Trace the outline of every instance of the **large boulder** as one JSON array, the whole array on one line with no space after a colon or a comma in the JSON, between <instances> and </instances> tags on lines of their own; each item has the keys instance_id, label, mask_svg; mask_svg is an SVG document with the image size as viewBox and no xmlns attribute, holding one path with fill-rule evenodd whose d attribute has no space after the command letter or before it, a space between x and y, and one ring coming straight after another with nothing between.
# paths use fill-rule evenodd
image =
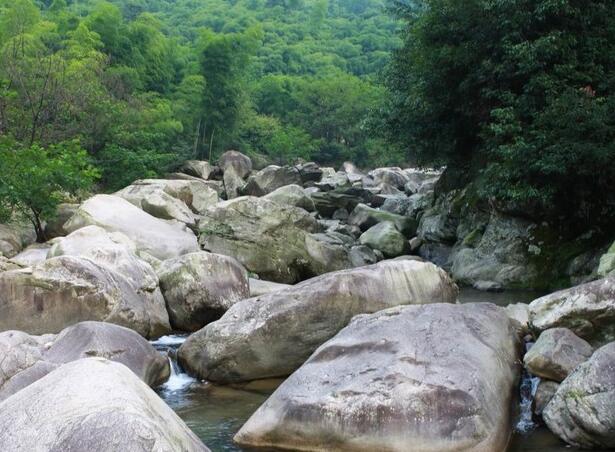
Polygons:
<instances>
[{"instance_id":1,"label":"large boulder","mask_svg":"<svg viewBox=\"0 0 615 452\"><path fill-rule=\"evenodd\" d=\"M16 221L6 224L0 224L0 255L10 258L16 255L27 246L35 242L37 238L33 226L29 223Z\"/></svg>"},{"instance_id":2,"label":"large boulder","mask_svg":"<svg viewBox=\"0 0 615 452\"><path fill-rule=\"evenodd\" d=\"M194 160L189 160L184 163L180 169L183 173L206 180L210 179L210 176L212 176L216 168L206 161Z\"/></svg>"},{"instance_id":3,"label":"large boulder","mask_svg":"<svg viewBox=\"0 0 615 452\"><path fill-rule=\"evenodd\" d=\"M246 183L242 176L241 178L233 166L229 166L224 172L223 176L223 180L227 199L233 199L239 197Z\"/></svg>"},{"instance_id":4,"label":"large boulder","mask_svg":"<svg viewBox=\"0 0 615 452\"><path fill-rule=\"evenodd\" d=\"M230 201L222 202L209 209L206 216L199 222L200 235L199 240L205 250L234 257L248 270L267 280L284 283L293 283L315 274L305 243L307 234L320 230L317 222L305 210L278 204L265 198L241 197Z\"/></svg>"},{"instance_id":5,"label":"large boulder","mask_svg":"<svg viewBox=\"0 0 615 452\"><path fill-rule=\"evenodd\" d=\"M416 232L417 222L411 218L370 207L364 204L358 204L353 211L348 221L349 224L358 226L362 231L366 231L373 226L379 223L387 221L392 222L399 231L407 237L412 237Z\"/></svg>"},{"instance_id":6,"label":"large boulder","mask_svg":"<svg viewBox=\"0 0 615 452\"><path fill-rule=\"evenodd\" d=\"M305 192L303 188L297 185L286 185L288 186L281 187L266 195L265 198L271 200L280 204L302 208L308 211L312 211L315 210L314 202Z\"/></svg>"},{"instance_id":7,"label":"large boulder","mask_svg":"<svg viewBox=\"0 0 615 452\"><path fill-rule=\"evenodd\" d=\"M511 410L519 374L519 341L514 327L503 310L491 304L433 305L396 307L370 315L358 316L336 336L318 348L306 363L283 383L269 399L260 407L235 436L235 441L244 446L271 447L293 450L435 452L472 451L481 452L506 450L511 434Z\"/></svg>"},{"instance_id":8,"label":"large boulder","mask_svg":"<svg viewBox=\"0 0 615 452\"><path fill-rule=\"evenodd\" d=\"M101 357L124 364L148 385L155 387L165 382L170 374L169 361L148 342L135 332L129 329L108 323L96 322L82 322L65 329L57 335L32 336L19 331L9 331L0 333L0 353L3 357L0 367L0 401L3 400L66 363L89 357Z\"/></svg>"},{"instance_id":9,"label":"large boulder","mask_svg":"<svg viewBox=\"0 0 615 452\"><path fill-rule=\"evenodd\" d=\"M171 324L175 329L186 331L194 331L219 318L235 303L243 299L248 298L250 293L247 272L236 260L230 257L206 252L196 252L163 262L157 270L160 280L160 285L166 302Z\"/></svg>"},{"instance_id":10,"label":"large boulder","mask_svg":"<svg viewBox=\"0 0 615 452\"><path fill-rule=\"evenodd\" d=\"M565 328L554 328L545 331L541 334L537 341L524 356L524 365L531 373L537 376L559 382L563 381L577 366L588 359L593 354L593 349L589 343L575 335L573 332Z\"/></svg>"},{"instance_id":11,"label":"large boulder","mask_svg":"<svg viewBox=\"0 0 615 452\"><path fill-rule=\"evenodd\" d=\"M325 217L331 218L335 212L341 209L349 212L356 208L358 204L365 204L370 202L373 198L373 194L369 191L356 187L341 187L334 190L322 192L311 193L310 195L319 214Z\"/></svg>"},{"instance_id":12,"label":"large boulder","mask_svg":"<svg viewBox=\"0 0 615 452\"><path fill-rule=\"evenodd\" d=\"M218 196L223 196L224 190L223 182L219 180L204 180L198 177L193 176L183 173L170 173L166 175L164 181L168 182L171 181L180 181L183 183L188 182L192 185L203 188L210 189L216 192Z\"/></svg>"},{"instance_id":13,"label":"large boulder","mask_svg":"<svg viewBox=\"0 0 615 452\"><path fill-rule=\"evenodd\" d=\"M115 193L115 195L124 199L153 216L165 220L176 220L192 228L196 227L196 219L194 214L186 204L165 192L161 186L151 185L137 184L131 185Z\"/></svg>"},{"instance_id":14,"label":"large boulder","mask_svg":"<svg viewBox=\"0 0 615 452\"><path fill-rule=\"evenodd\" d=\"M229 150L222 154L219 159L219 165L223 172L225 172L230 168L232 168L239 178L244 179L252 172L253 165L251 159L247 156L237 151Z\"/></svg>"},{"instance_id":15,"label":"large boulder","mask_svg":"<svg viewBox=\"0 0 615 452\"><path fill-rule=\"evenodd\" d=\"M250 176L243 190L243 194L254 196L263 196L281 187L289 185L300 185L302 182L300 172L294 167L270 165L265 168Z\"/></svg>"},{"instance_id":16,"label":"large boulder","mask_svg":"<svg viewBox=\"0 0 615 452\"><path fill-rule=\"evenodd\" d=\"M311 275L317 275L337 271L353 267L349 255L350 247L354 242L354 238L339 233L329 232L327 233L320 233L308 234L305 239L306 250L309 256Z\"/></svg>"},{"instance_id":17,"label":"large boulder","mask_svg":"<svg viewBox=\"0 0 615 452\"><path fill-rule=\"evenodd\" d=\"M343 188L351 185L349 176L345 172L341 171L336 172L333 168L322 168L323 175L320 181L313 185L324 191L329 191Z\"/></svg>"},{"instance_id":18,"label":"large boulder","mask_svg":"<svg viewBox=\"0 0 615 452\"><path fill-rule=\"evenodd\" d=\"M540 332L551 328L562 327L570 329L578 336L588 341L593 345L602 345L609 342L615 341L615 276L609 277L556 292L533 301L530 305L530 319L533 328Z\"/></svg>"},{"instance_id":19,"label":"large boulder","mask_svg":"<svg viewBox=\"0 0 615 452\"><path fill-rule=\"evenodd\" d=\"M37 243L27 247L22 251L10 260L22 267L29 267L36 264L46 260L49 251L51 247L50 243L45 243L41 244Z\"/></svg>"},{"instance_id":20,"label":"large boulder","mask_svg":"<svg viewBox=\"0 0 615 452\"><path fill-rule=\"evenodd\" d=\"M361 244L366 245L373 249L381 251L385 257L391 258L407 254L410 250L410 246L408 240L399 232L394 223L387 221L373 226L361 235L359 240Z\"/></svg>"},{"instance_id":21,"label":"large boulder","mask_svg":"<svg viewBox=\"0 0 615 452\"><path fill-rule=\"evenodd\" d=\"M99 358L88 358L65 364L17 393L0 404L0 431L0 451L63 451L114 450L128 452L159 451L181 451L192 452L208 450L196 436L161 398L122 364Z\"/></svg>"},{"instance_id":22,"label":"large boulder","mask_svg":"<svg viewBox=\"0 0 615 452\"><path fill-rule=\"evenodd\" d=\"M55 239L47 254L47 257L71 256L86 257L101 265L105 266L115 271L131 282L137 291L144 295L151 294L156 298L158 291L158 278L150 265L138 257L136 247L133 241L120 232L108 232L99 226L87 226L73 232L65 237Z\"/></svg>"},{"instance_id":23,"label":"large boulder","mask_svg":"<svg viewBox=\"0 0 615 452\"><path fill-rule=\"evenodd\" d=\"M161 296L142 296L128 279L111 269L86 258L71 256L62 256L49 259L30 268L0 273L0 331L19 330L32 334L56 333L68 326L86 320L104 321L124 326L134 330L145 337L152 338L158 337L170 331L168 316Z\"/></svg>"},{"instance_id":24,"label":"large boulder","mask_svg":"<svg viewBox=\"0 0 615 452\"><path fill-rule=\"evenodd\" d=\"M133 182L132 186L142 186L160 190L185 204L193 212L197 214L202 214L211 206L219 202L222 189L220 181L207 181L199 179L195 180L144 179Z\"/></svg>"},{"instance_id":25,"label":"large boulder","mask_svg":"<svg viewBox=\"0 0 615 452\"><path fill-rule=\"evenodd\" d=\"M377 185L384 183L403 190L405 185L409 180L408 178L401 168L397 167L391 167L389 168L378 168L369 172L369 174L374 180Z\"/></svg>"},{"instance_id":26,"label":"large boulder","mask_svg":"<svg viewBox=\"0 0 615 452\"><path fill-rule=\"evenodd\" d=\"M294 167L298 170L301 177L302 183L305 184L312 183L320 181L323 175L323 172L317 164L313 162L308 162L306 163L299 164Z\"/></svg>"},{"instance_id":27,"label":"large boulder","mask_svg":"<svg viewBox=\"0 0 615 452\"><path fill-rule=\"evenodd\" d=\"M67 203L60 203L56 210L55 216L48 220L45 226L45 235L48 240L53 238L67 235L69 233L64 228L64 224L69 220L79 207L79 204Z\"/></svg>"},{"instance_id":28,"label":"large boulder","mask_svg":"<svg viewBox=\"0 0 615 452\"><path fill-rule=\"evenodd\" d=\"M256 298L244 300L234 305L222 318L190 336L180 349L179 358L184 368L201 378L222 382L234 382L289 375L300 366L316 348L336 334L341 329L357 314L375 312L395 305L447 302L455 302L457 295L457 288L444 271L431 264L409 261L389 261L371 266L326 274L285 289Z\"/></svg>"},{"instance_id":29,"label":"large boulder","mask_svg":"<svg viewBox=\"0 0 615 452\"><path fill-rule=\"evenodd\" d=\"M579 365L575 370L559 387L557 391L543 412L543 418L550 429L563 440L574 446L591 449L596 448L603 448L608 449L615 448L615 341L597 350L588 361Z\"/></svg>"},{"instance_id":30,"label":"large boulder","mask_svg":"<svg viewBox=\"0 0 615 452\"><path fill-rule=\"evenodd\" d=\"M457 246L453 255L451 272L455 280L468 285L472 285L478 281L493 281L505 288L528 288L535 287L540 273L538 268L531 258L531 253L540 254L541 250L528 247L528 243L532 234L533 225L527 221L517 218L496 214L492 214L488 220L487 224L478 226L467 234Z\"/></svg>"},{"instance_id":31,"label":"large boulder","mask_svg":"<svg viewBox=\"0 0 615 452\"><path fill-rule=\"evenodd\" d=\"M200 250L195 236L192 232L183 226L166 222L152 216L120 197L109 195L97 195L84 202L73 216L65 225L65 229L69 232L91 225L99 226L109 232L121 232L134 241L138 250L143 251L159 259L163 260Z\"/></svg>"}]
</instances>

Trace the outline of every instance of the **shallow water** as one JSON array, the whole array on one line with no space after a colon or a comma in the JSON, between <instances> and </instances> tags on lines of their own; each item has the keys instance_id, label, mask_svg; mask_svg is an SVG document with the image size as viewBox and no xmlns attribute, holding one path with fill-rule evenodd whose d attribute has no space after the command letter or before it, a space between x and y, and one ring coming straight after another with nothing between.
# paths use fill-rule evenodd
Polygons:
<instances>
[{"instance_id":1,"label":"shallow water","mask_svg":"<svg viewBox=\"0 0 615 452\"><path fill-rule=\"evenodd\" d=\"M231 439L234 435L254 412L280 384L281 380L259 381L233 387L215 385L196 381L183 373L172 358L173 370L171 380L158 389L158 393L167 403L203 441L214 452L245 452L245 450L235 445ZM571 448L549 432L546 428L533 425L527 415L522 424L525 433L516 433L507 452L575 452L580 449ZM491 302L503 306L513 303L527 303L543 295L543 293L522 291L517 292L487 293L469 289L462 289L459 299L460 303L477 302ZM168 336L152 343L157 349L174 357L177 349L185 339L185 336Z\"/></svg>"}]
</instances>

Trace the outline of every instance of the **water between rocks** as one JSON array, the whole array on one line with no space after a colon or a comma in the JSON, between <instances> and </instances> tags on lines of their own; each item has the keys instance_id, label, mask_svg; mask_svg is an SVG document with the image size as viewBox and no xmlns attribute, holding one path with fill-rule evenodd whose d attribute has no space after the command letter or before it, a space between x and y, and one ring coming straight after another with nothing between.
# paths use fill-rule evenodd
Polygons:
<instances>
[{"instance_id":1,"label":"water between rocks","mask_svg":"<svg viewBox=\"0 0 615 452\"><path fill-rule=\"evenodd\" d=\"M168 382L158 389L158 393L165 401L203 441L214 452L241 452L246 451L233 443L232 437L252 414L268 397L283 380L267 380L229 387L200 382L184 373L175 360L175 353L187 336L175 335L163 337L151 343L162 353L168 354L172 368L172 375ZM517 424L517 431L508 452L573 452L579 450L568 446L553 435L545 428L534 424L531 417L531 399L538 381L525 374L522 379L520 391L520 412ZM543 294L534 292L517 292L487 293L469 289L462 289L459 298L460 303L479 302L491 302L503 306L513 303L527 303Z\"/></svg>"}]
</instances>

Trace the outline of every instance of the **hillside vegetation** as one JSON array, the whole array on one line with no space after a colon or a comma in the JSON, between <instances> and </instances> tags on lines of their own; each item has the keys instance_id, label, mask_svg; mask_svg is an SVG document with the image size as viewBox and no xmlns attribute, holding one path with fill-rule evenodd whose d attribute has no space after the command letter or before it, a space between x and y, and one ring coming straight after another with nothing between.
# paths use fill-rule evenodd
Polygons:
<instances>
[{"instance_id":1,"label":"hillside vegetation","mask_svg":"<svg viewBox=\"0 0 615 452\"><path fill-rule=\"evenodd\" d=\"M370 131L379 120L386 93L378 81L390 57L390 52L398 46L397 21L388 15L381 0L318 0L260 1L256 0L104 1L64 1L0 0L0 133L4 149L44 147L77 139L101 173L101 184L108 189L118 188L137 178L160 174L187 158L215 158L227 148L236 148L267 161L285 162L298 157L336 164L348 158L361 163L391 163L401 155Z\"/></svg>"}]
</instances>

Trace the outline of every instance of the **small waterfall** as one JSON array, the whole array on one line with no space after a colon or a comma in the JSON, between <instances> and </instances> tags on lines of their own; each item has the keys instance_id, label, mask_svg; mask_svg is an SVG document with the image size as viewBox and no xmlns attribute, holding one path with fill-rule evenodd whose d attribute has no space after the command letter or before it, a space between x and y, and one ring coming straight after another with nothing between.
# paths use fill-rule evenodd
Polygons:
<instances>
[{"instance_id":1,"label":"small waterfall","mask_svg":"<svg viewBox=\"0 0 615 452\"><path fill-rule=\"evenodd\" d=\"M169 380L160 387L160 390L167 393L173 393L180 392L186 389L196 381L196 380L183 371L177 362L176 355L179 348L186 340L188 336L176 335L172 335L168 336L164 336L155 341L150 342L159 352L168 357L170 365L171 373Z\"/></svg>"},{"instance_id":2,"label":"small waterfall","mask_svg":"<svg viewBox=\"0 0 615 452\"><path fill-rule=\"evenodd\" d=\"M169 359L171 370L171 374L169 380L161 386L161 390L172 392L176 392L184 390L197 380L190 376L182 370L176 360L172 359L169 355Z\"/></svg>"},{"instance_id":3,"label":"small waterfall","mask_svg":"<svg viewBox=\"0 0 615 452\"><path fill-rule=\"evenodd\" d=\"M537 426L533 419L533 411L532 407L534 398L538 385L540 382L540 378L532 375L523 368L520 387L520 405L519 418L515 428L520 434L527 434L534 430ZM528 342L525 344L526 352L533 346L533 342Z\"/></svg>"}]
</instances>

